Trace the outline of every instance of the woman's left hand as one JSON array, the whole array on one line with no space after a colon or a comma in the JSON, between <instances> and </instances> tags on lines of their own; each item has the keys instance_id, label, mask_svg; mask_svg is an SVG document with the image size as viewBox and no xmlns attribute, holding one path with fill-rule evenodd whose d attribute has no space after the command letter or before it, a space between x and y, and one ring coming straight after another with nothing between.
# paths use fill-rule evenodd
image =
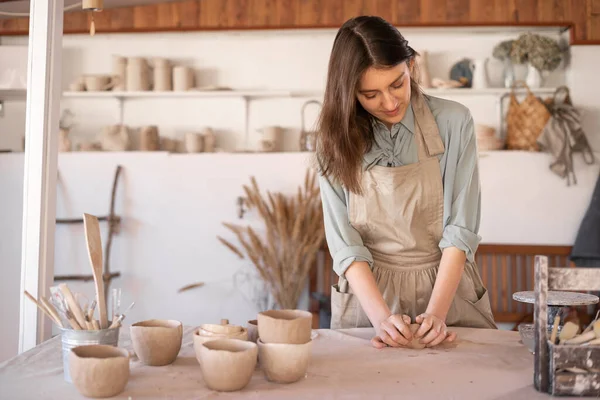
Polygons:
<instances>
[{"instance_id":1,"label":"woman's left hand","mask_svg":"<svg viewBox=\"0 0 600 400\"><path fill-rule=\"evenodd\" d=\"M445 341L450 342L454 341L456 337L456 332L448 332L447 327L444 321L436 316L428 313L424 313L416 317L416 323L421 325L413 337L420 338L420 342L426 345L426 347L433 347Z\"/></svg>"}]
</instances>

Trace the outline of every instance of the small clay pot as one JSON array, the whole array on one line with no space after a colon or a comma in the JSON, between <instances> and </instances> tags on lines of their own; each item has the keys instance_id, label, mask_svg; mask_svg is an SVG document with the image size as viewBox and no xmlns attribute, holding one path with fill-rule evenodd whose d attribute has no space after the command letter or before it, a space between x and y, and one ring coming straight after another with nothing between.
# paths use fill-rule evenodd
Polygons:
<instances>
[{"instance_id":1,"label":"small clay pot","mask_svg":"<svg viewBox=\"0 0 600 400\"><path fill-rule=\"evenodd\" d=\"M123 391L128 381L130 373L129 358L129 354L127 350L109 345L85 345L72 348L69 355L69 370L72 381L77 390L84 396L92 398L102 398L115 396Z\"/></svg>"},{"instance_id":2,"label":"small clay pot","mask_svg":"<svg viewBox=\"0 0 600 400\"><path fill-rule=\"evenodd\" d=\"M259 337L263 343L276 343L303 344L311 341L312 315L309 311L288 309L286 310L270 310L258 313L258 325Z\"/></svg>"},{"instance_id":3,"label":"small clay pot","mask_svg":"<svg viewBox=\"0 0 600 400\"><path fill-rule=\"evenodd\" d=\"M203 335L200 327L194 331L193 338L194 348L198 362L201 363L200 350L203 344L213 340L230 339L234 339L242 341L248 341L248 330L242 327L239 327L241 330L232 332L219 334L215 333L211 333L207 335ZM201 326L211 325L213 324L206 324Z\"/></svg>"},{"instance_id":4,"label":"small clay pot","mask_svg":"<svg viewBox=\"0 0 600 400\"><path fill-rule=\"evenodd\" d=\"M419 324L411 324L410 327L411 333L413 334L413 338L412 340L407 347L409 348L416 349L424 349L427 345L420 343L421 338L415 338L414 335L417 332L421 325Z\"/></svg>"},{"instance_id":5,"label":"small clay pot","mask_svg":"<svg viewBox=\"0 0 600 400\"><path fill-rule=\"evenodd\" d=\"M243 389L249 382L253 374L257 361L258 348L256 344L248 341L233 339L216 339L202 344L199 349L200 364L204 380L207 386L212 390L229 392Z\"/></svg>"},{"instance_id":6,"label":"small clay pot","mask_svg":"<svg viewBox=\"0 0 600 400\"><path fill-rule=\"evenodd\" d=\"M299 380L306 375L312 354L312 341L302 344L268 343L263 343L261 339L258 339L257 343L259 351L260 362L266 378L270 381L278 383L292 383Z\"/></svg>"},{"instance_id":7,"label":"small clay pot","mask_svg":"<svg viewBox=\"0 0 600 400\"><path fill-rule=\"evenodd\" d=\"M247 323L248 336L248 340L256 343L258 339L258 321L256 320L249 320Z\"/></svg>"},{"instance_id":8,"label":"small clay pot","mask_svg":"<svg viewBox=\"0 0 600 400\"><path fill-rule=\"evenodd\" d=\"M173 320L148 320L135 323L130 328L132 344L136 354L142 363L152 366L161 366L173 363L176 359L181 348L183 327L181 322Z\"/></svg>"}]
</instances>

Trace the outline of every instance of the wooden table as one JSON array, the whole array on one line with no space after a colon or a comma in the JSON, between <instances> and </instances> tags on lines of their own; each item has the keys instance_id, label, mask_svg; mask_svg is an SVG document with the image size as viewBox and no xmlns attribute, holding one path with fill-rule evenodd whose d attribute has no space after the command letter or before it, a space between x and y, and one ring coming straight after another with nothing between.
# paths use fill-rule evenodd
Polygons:
<instances>
[{"instance_id":1,"label":"wooden table","mask_svg":"<svg viewBox=\"0 0 600 400\"><path fill-rule=\"evenodd\" d=\"M230 393L217 393L210 390L204 384L192 345L192 327L185 327L182 350L174 364L163 367L149 367L142 365L134 355L131 362L131 376L125 391L115 398L124 399L189 399L226 398L263 399L382 399L386 398L423 399L511 399L548 399L549 395L536 392L533 386L533 357L521 343L517 332L463 328L454 328L459 338L456 343L432 349L416 350L387 348L378 350L371 347L369 340L373 333L373 329L331 330L316 330L318 334L313 343L313 357L306 378L296 383L284 385L267 382L259 366L249 384L243 391ZM82 399L75 387L63 380L60 339L54 338L0 365L0 397L13 400L22 399ZM132 351L128 328L122 330L119 345Z\"/></svg>"}]
</instances>

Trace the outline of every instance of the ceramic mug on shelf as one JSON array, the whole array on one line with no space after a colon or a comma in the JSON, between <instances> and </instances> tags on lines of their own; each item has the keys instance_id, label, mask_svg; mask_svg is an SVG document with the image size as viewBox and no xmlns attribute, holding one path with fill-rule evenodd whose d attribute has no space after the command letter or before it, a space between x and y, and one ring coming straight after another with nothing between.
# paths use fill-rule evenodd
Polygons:
<instances>
[{"instance_id":1,"label":"ceramic mug on shelf","mask_svg":"<svg viewBox=\"0 0 600 400\"><path fill-rule=\"evenodd\" d=\"M107 75L84 75L83 78L87 91L106 91L111 89L120 81L119 77Z\"/></svg>"},{"instance_id":2,"label":"ceramic mug on shelf","mask_svg":"<svg viewBox=\"0 0 600 400\"><path fill-rule=\"evenodd\" d=\"M195 133L186 133L184 141L185 148L188 153L198 153L203 152L204 148L204 138L201 134Z\"/></svg>"},{"instance_id":3,"label":"ceramic mug on shelf","mask_svg":"<svg viewBox=\"0 0 600 400\"><path fill-rule=\"evenodd\" d=\"M194 82L193 69L185 66L177 66L172 69L173 87L173 91L186 91L190 89L194 86Z\"/></svg>"},{"instance_id":4,"label":"ceramic mug on shelf","mask_svg":"<svg viewBox=\"0 0 600 400\"><path fill-rule=\"evenodd\" d=\"M265 152L274 152L281 151L281 144L283 132L283 128L276 126L268 126L258 130L259 133L261 133L260 146L260 151Z\"/></svg>"}]
</instances>

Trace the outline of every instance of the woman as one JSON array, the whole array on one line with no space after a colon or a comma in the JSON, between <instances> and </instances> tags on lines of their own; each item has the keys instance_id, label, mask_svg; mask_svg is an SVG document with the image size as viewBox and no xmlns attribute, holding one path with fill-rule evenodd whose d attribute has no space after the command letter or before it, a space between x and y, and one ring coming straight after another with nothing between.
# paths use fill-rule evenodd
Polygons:
<instances>
[{"instance_id":1,"label":"woman","mask_svg":"<svg viewBox=\"0 0 600 400\"><path fill-rule=\"evenodd\" d=\"M376 334L371 343L376 347L407 345L413 338L409 326L413 322L422 325L414 335L429 347L455 339L456 335L448 332L447 325L496 329L487 293L474 262L474 254L479 243L480 191L473 120L467 108L455 102L428 96L420 92L415 79L415 52L397 30L381 18L361 16L347 21L340 29L335 39L330 60L324 102L319 121L317 154L327 241L340 282L332 288L332 329L374 326Z\"/></svg>"}]
</instances>

